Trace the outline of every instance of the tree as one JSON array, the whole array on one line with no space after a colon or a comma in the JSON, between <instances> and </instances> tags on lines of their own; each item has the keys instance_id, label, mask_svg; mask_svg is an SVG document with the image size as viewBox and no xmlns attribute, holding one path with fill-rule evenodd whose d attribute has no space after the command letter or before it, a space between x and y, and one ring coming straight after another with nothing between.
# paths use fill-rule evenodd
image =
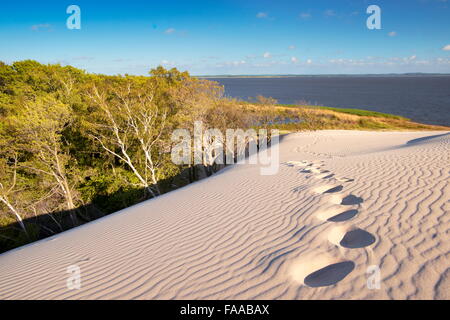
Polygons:
<instances>
[{"instance_id":1,"label":"tree","mask_svg":"<svg viewBox=\"0 0 450 320\"><path fill-rule=\"evenodd\" d=\"M60 195L65 199L65 207L69 212L73 224L76 225L77 221L74 210L76 209L76 196L75 185L76 175L74 171L74 161L65 149L62 133L65 128L70 125L72 118L71 110L68 106L56 100L50 94L24 103L15 115L9 117L8 121L10 133L10 137L14 137L14 143L17 149L29 155L28 160L18 163L21 167L48 178L59 187Z\"/></svg>"},{"instance_id":2,"label":"tree","mask_svg":"<svg viewBox=\"0 0 450 320\"><path fill-rule=\"evenodd\" d=\"M10 213L12 213L17 222L25 233L27 234L27 231L23 221L22 215L18 209L10 198L17 192L16 188L17 184L17 167L18 159L17 154L13 154L13 163L8 163L8 159L5 157L0 158L0 202L7 208Z\"/></svg>"},{"instance_id":3,"label":"tree","mask_svg":"<svg viewBox=\"0 0 450 320\"><path fill-rule=\"evenodd\" d=\"M272 126L281 114L273 105L276 101L259 97L257 106L224 97L224 88L217 83L192 77L186 72L159 67L150 71L150 76L111 76L90 74L70 66L44 65L28 59L10 65L0 62L0 215L0 251L68 228L72 226L127 207L149 197L157 196L201 176L197 170L205 170L205 175L210 175L223 165L214 163L215 159L224 155L215 146L225 146L227 154L243 154L254 135L243 135L243 145L225 135L227 129L254 129ZM202 121L204 130L218 129L209 135L203 135L204 140L211 143L211 147L201 144L202 153L208 155L196 166L175 165L171 160L171 151L176 144L171 138L172 129L187 129L193 137L195 121ZM9 228L10 224L20 227Z\"/></svg>"},{"instance_id":4,"label":"tree","mask_svg":"<svg viewBox=\"0 0 450 320\"><path fill-rule=\"evenodd\" d=\"M140 185L153 197L160 194L158 170L161 164L161 154L165 147L164 143L168 130L168 121L171 111L169 107L157 102L157 95L156 84L151 82L140 83L134 79L129 78L114 83L103 81L92 87L87 94L96 111L86 120L87 128L92 138L100 144L105 151L115 156L132 170Z\"/></svg>"}]
</instances>

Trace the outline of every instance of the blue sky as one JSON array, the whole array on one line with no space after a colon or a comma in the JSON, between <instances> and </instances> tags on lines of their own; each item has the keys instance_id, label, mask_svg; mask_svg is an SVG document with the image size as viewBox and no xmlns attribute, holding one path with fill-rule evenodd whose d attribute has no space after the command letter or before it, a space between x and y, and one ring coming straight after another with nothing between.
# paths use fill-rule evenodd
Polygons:
<instances>
[{"instance_id":1,"label":"blue sky","mask_svg":"<svg viewBox=\"0 0 450 320\"><path fill-rule=\"evenodd\" d=\"M195 75L232 74L312 74L361 73L450 72L450 0L344 0L266 1L225 0L205 1L200 0L142 1L87 1L73 0L69 2L60 1L10 1L0 3L0 60L10 63L17 60L34 59L44 63L69 64L95 73L118 74L146 74L151 68L161 64L167 67L176 67ZM370 30L366 27L367 7L374 4L381 8L381 30ZM66 27L67 7L73 4L81 8L81 30L70 30Z\"/></svg>"}]
</instances>

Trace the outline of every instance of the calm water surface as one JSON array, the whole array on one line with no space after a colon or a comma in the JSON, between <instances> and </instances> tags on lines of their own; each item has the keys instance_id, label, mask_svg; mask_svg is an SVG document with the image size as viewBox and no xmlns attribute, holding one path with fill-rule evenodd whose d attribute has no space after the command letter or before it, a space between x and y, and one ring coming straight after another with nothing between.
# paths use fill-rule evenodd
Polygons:
<instances>
[{"instance_id":1,"label":"calm water surface","mask_svg":"<svg viewBox=\"0 0 450 320\"><path fill-rule=\"evenodd\" d=\"M364 109L400 115L416 121L424 123L450 126L450 76L317 76L304 76L300 77L264 78L209 78L224 85L226 95L246 100L257 95L276 98L280 104L293 104L303 100L312 104L333 107Z\"/></svg>"}]
</instances>

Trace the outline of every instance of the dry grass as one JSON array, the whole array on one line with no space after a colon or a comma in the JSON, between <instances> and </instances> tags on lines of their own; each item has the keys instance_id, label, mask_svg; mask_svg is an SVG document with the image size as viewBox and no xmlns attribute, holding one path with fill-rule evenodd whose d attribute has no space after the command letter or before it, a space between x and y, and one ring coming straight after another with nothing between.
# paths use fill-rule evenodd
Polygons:
<instances>
[{"instance_id":1,"label":"dry grass","mask_svg":"<svg viewBox=\"0 0 450 320\"><path fill-rule=\"evenodd\" d=\"M294 108L287 106L279 106L273 106L273 109L281 113L293 113L304 121L294 125L301 129L308 129L312 130L327 129L368 130L417 130L450 131L450 127L423 124L415 122L399 116L377 113L372 114L369 110L366 115L350 114L345 108L341 113L336 109L324 109L311 106L303 106Z\"/></svg>"}]
</instances>

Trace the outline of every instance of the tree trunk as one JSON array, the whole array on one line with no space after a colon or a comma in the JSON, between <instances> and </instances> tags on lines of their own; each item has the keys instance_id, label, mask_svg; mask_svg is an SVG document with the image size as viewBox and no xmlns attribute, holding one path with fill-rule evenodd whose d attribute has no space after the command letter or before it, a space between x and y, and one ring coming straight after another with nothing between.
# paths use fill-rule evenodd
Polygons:
<instances>
[{"instance_id":1,"label":"tree trunk","mask_svg":"<svg viewBox=\"0 0 450 320\"><path fill-rule=\"evenodd\" d=\"M17 221L25 233L28 235L28 234L22 219L19 213L18 212L12 205L8 200L6 197L0 196L0 201L2 201L10 210L14 215L15 216Z\"/></svg>"}]
</instances>

